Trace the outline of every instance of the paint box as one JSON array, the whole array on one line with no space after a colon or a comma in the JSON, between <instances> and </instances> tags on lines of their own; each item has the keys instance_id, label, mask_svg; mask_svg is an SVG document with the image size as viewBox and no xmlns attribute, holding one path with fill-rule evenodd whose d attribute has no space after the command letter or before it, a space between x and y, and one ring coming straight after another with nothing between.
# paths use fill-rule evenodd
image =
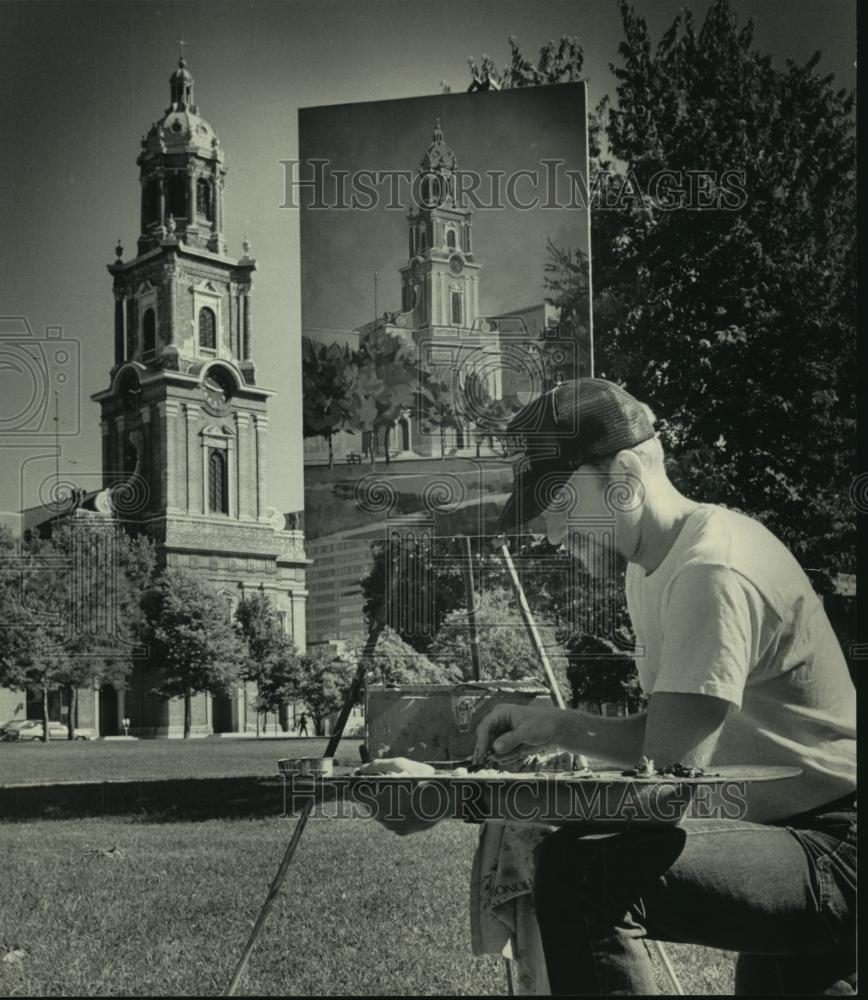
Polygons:
<instances>
[{"instance_id":1,"label":"paint box","mask_svg":"<svg viewBox=\"0 0 868 1000\"><path fill-rule=\"evenodd\" d=\"M467 759L473 754L476 727L485 715L502 703L525 705L535 703L552 704L546 687L535 681L493 681L489 682L470 682L458 685L414 685L396 686L368 685L366 690L365 741L370 759L402 756L414 760L436 763Z\"/></svg>"}]
</instances>

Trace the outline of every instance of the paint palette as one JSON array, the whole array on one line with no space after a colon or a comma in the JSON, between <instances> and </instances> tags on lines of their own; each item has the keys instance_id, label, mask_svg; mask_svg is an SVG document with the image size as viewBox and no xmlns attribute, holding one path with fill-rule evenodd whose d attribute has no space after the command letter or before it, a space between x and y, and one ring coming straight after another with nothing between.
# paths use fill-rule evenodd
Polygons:
<instances>
[{"instance_id":1,"label":"paint palette","mask_svg":"<svg viewBox=\"0 0 868 1000\"><path fill-rule=\"evenodd\" d=\"M802 773L797 767L718 767L702 777L626 776L621 771L508 773L487 771L467 774L441 770L427 776L337 774L332 777L291 775L287 779L287 794L294 809L312 797L320 815L375 818L393 822L406 818L433 823L443 819L459 819L469 822L499 821L550 825L591 824L601 832L637 825L674 825L681 821L691 804L706 817L740 818L744 813L747 786L753 783L791 779Z\"/></svg>"}]
</instances>

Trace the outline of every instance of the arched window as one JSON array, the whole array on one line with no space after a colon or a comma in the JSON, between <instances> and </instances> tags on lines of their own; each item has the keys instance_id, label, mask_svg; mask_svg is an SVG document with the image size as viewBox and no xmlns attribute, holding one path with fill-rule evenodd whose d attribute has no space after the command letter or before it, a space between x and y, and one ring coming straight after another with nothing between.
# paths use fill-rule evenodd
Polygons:
<instances>
[{"instance_id":1,"label":"arched window","mask_svg":"<svg viewBox=\"0 0 868 1000\"><path fill-rule=\"evenodd\" d=\"M452 291L451 296L451 323L455 325L461 325L462 321L462 312L461 291Z\"/></svg>"},{"instance_id":2,"label":"arched window","mask_svg":"<svg viewBox=\"0 0 868 1000\"><path fill-rule=\"evenodd\" d=\"M167 177L167 215L171 214L176 219L187 216L187 179L185 174L173 173Z\"/></svg>"},{"instance_id":3,"label":"arched window","mask_svg":"<svg viewBox=\"0 0 868 1000\"><path fill-rule=\"evenodd\" d=\"M143 356L147 359L155 356L156 352L156 329L155 312L153 308L147 308L143 315Z\"/></svg>"},{"instance_id":4,"label":"arched window","mask_svg":"<svg viewBox=\"0 0 868 1000\"><path fill-rule=\"evenodd\" d=\"M455 230L451 228L447 230L446 239L447 237L447 247L450 249L456 249L456 237Z\"/></svg>"},{"instance_id":5,"label":"arched window","mask_svg":"<svg viewBox=\"0 0 868 1000\"><path fill-rule=\"evenodd\" d=\"M212 351L216 351L216 319L214 311L208 307L203 307L199 313L199 342L200 348Z\"/></svg>"},{"instance_id":6,"label":"arched window","mask_svg":"<svg viewBox=\"0 0 868 1000\"><path fill-rule=\"evenodd\" d=\"M160 190L159 180L153 176L146 182L143 193L143 216L142 221L144 226L159 222Z\"/></svg>"},{"instance_id":7,"label":"arched window","mask_svg":"<svg viewBox=\"0 0 868 1000\"><path fill-rule=\"evenodd\" d=\"M211 449L208 462L209 474L209 511L214 512L228 514L228 489L226 461L226 457L223 449Z\"/></svg>"},{"instance_id":8,"label":"arched window","mask_svg":"<svg viewBox=\"0 0 868 1000\"><path fill-rule=\"evenodd\" d=\"M204 216L208 221L212 221L212 207L211 186L208 180L204 178L198 178L196 186L196 209L198 214Z\"/></svg>"},{"instance_id":9,"label":"arched window","mask_svg":"<svg viewBox=\"0 0 868 1000\"><path fill-rule=\"evenodd\" d=\"M424 251L427 247L426 231L424 227L420 227L419 232L419 247L420 251Z\"/></svg>"}]
</instances>

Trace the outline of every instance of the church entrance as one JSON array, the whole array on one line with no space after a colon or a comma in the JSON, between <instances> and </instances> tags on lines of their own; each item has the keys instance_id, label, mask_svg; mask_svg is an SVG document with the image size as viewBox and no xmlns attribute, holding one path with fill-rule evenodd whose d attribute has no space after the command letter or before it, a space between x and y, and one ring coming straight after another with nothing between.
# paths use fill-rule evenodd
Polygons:
<instances>
[{"instance_id":1,"label":"church entrance","mask_svg":"<svg viewBox=\"0 0 868 1000\"><path fill-rule=\"evenodd\" d=\"M409 421L405 418L401 418L398 424L400 448L405 452L410 450L410 434Z\"/></svg>"},{"instance_id":2,"label":"church entrance","mask_svg":"<svg viewBox=\"0 0 868 1000\"><path fill-rule=\"evenodd\" d=\"M217 695L212 697L212 708L213 732L218 733L231 732L235 732L234 719L234 699L226 695Z\"/></svg>"},{"instance_id":3,"label":"church entrance","mask_svg":"<svg viewBox=\"0 0 868 1000\"><path fill-rule=\"evenodd\" d=\"M101 687L99 693L99 732L101 736L112 736L119 735L119 722L118 717L119 713L118 696L117 690L111 685L106 684Z\"/></svg>"}]
</instances>

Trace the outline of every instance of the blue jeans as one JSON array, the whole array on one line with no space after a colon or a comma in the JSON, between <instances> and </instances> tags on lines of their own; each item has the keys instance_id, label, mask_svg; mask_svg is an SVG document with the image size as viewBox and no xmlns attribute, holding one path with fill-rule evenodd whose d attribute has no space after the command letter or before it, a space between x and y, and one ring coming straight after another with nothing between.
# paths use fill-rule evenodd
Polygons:
<instances>
[{"instance_id":1,"label":"blue jeans","mask_svg":"<svg viewBox=\"0 0 868 1000\"><path fill-rule=\"evenodd\" d=\"M679 827L641 827L612 837L588 839L589 829L565 827L548 837L537 849L534 898L553 995L654 995L658 990L643 938L690 943L741 952L735 992L749 994L817 994L856 971L856 804L774 826L734 820L685 820Z\"/></svg>"}]
</instances>

